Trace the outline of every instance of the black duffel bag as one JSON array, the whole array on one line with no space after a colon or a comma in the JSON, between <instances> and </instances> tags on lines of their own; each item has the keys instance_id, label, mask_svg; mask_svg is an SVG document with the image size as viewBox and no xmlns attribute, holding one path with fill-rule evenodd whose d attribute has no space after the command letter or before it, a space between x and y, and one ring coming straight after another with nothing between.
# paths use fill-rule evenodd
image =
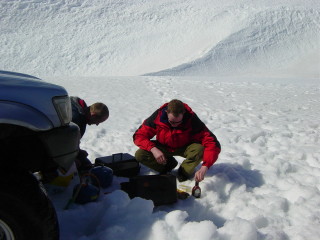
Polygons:
<instances>
[{"instance_id":1,"label":"black duffel bag","mask_svg":"<svg viewBox=\"0 0 320 240\"><path fill-rule=\"evenodd\" d=\"M130 178L129 182L125 182L121 183L121 190L127 192L130 198L139 197L149 200L152 200L155 206L170 204L177 202L177 191L176 176L169 174L164 175L148 175L138 176Z\"/></svg>"}]
</instances>

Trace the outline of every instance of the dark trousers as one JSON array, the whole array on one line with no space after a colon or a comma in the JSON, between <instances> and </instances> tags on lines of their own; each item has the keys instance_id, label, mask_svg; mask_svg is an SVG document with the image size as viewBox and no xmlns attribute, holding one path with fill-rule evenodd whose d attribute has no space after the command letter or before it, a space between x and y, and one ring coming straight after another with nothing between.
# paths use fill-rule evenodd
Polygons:
<instances>
[{"instance_id":1,"label":"dark trousers","mask_svg":"<svg viewBox=\"0 0 320 240\"><path fill-rule=\"evenodd\" d=\"M185 147L177 149L173 152L168 151L165 146L164 146L156 142L156 147L163 152L166 157L173 156L180 156L185 158L180 167L184 170L184 172L190 176L193 174L195 169L202 161L203 152L204 148L201 144L197 143L193 143ZM135 154L136 160L142 164L158 172L164 171L165 166L157 162L154 157L152 153L146 150L138 149Z\"/></svg>"}]
</instances>

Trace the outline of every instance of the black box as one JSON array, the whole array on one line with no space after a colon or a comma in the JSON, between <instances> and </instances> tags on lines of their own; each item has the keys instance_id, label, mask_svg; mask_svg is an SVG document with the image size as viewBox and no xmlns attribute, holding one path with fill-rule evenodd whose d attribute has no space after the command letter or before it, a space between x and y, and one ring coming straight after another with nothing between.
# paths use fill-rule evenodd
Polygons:
<instances>
[{"instance_id":1,"label":"black box","mask_svg":"<svg viewBox=\"0 0 320 240\"><path fill-rule=\"evenodd\" d=\"M152 200L155 206L170 204L177 202L177 189L176 176L169 174L165 175L148 175L138 176L130 178L129 182L125 182L121 183L121 189L126 192L127 192L130 198L139 197L150 200Z\"/></svg>"},{"instance_id":2,"label":"black box","mask_svg":"<svg viewBox=\"0 0 320 240\"><path fill-rule=\"evenodd\" d=\"M95 165L102 165L108 167L112 169L115 176L124 177L131 177L136 176L139 174L140 170L140 165L135 158L131 155L127 153L118 153L110 156L100 157L95 159Z\"/></svg>"}]
</instances>

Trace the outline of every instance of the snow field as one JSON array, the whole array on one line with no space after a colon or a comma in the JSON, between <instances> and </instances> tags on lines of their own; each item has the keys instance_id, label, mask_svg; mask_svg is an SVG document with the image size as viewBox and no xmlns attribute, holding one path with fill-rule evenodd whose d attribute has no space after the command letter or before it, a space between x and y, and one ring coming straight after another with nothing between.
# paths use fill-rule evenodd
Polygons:
<instances>
[{"instance_id":1,"label":"snow field","mask_svg":"<svg viewBox=\"0 0 320 240\"><path fill-rule=\"evenodd\" d=\"M218 138L222 146L222 153L201 184L202 197L196 200L191 198L170 206L160 206L153 210L152 202L140 199L129 200L128 196L120 190L120 183L127 179L115 177L113 186L104 191L114 192L103 196L97 205L78 206L68 212L59 212L61 218L64 222L67 214L80 214L79 211L87 211L85 217L98 224L94 230L89 227L91 235L103 240L102 236L114 239L119 237L136 236L131 239L191 239L199 232L194 229L200 229L201 239L314 239L320 234L317 226L319 219L318 206L320 202L319 167L319 125L317 121L319 106L319 85L312 80L303 84L298 82L282 80L269 81L224 79L169 77L110 77L108 78L69 78L67 82L62 78L53 78L48 80L61 84L63 82L71 94L81 92L78 83L86 83L88 87L83 95L89 104L98 101L106 102L110 109L110 119L98 126L90 126L81 143L83 148L87 150L92 161L97 157L119 152L127 152L133 155L137 148L132 142L132 135L146 117L164 102L174 98L178 98L188 103ZM178 183L178 187L190 189L193 185L192 180L185 183ZM143 166L140 174L156 174ZM80 219L74 223L86 224L88 222ZM64 232L69 233L74 231L61 227ZM98 208L97 213L91 213L91 208ZM235 228L241 229L241 235ZM84 233L80 231L79 236Z\"/></svg>"}]
</instances>

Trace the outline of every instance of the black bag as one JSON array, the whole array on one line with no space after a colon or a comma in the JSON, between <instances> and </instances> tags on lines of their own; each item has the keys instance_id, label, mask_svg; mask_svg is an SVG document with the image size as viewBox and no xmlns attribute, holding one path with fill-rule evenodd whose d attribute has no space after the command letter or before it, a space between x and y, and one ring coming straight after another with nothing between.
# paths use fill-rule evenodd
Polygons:
<instances>
[{"instance_id":1,"label":"black bag","mask_svg":"<svg viewBox=\"0 0 320 240\"><path fill-rule=\"evenodd\" d=\"M140 165L135 158L131 155L127 153L118 153L110 156L100 157L95 159L95 165L102 165L108 167L112 169L115 176L124 177L131 177L136 176L139 174L140 170Z\"/></svg>"},{"instance_id":2,"label":"black bag","mask_svg":"<svg viewBox=\"0 0 320 240\"><path fill-rule=\"evenodd\" d=\"M121 183L121 190L127 192L130 198L139 197L153 201L154 205L156 206L175 203L177 200L177 191L176 176L169 174L165 175L150 175L138 176L131 178L129 182L125 182Z\"/></svg>"}]
</instances>

